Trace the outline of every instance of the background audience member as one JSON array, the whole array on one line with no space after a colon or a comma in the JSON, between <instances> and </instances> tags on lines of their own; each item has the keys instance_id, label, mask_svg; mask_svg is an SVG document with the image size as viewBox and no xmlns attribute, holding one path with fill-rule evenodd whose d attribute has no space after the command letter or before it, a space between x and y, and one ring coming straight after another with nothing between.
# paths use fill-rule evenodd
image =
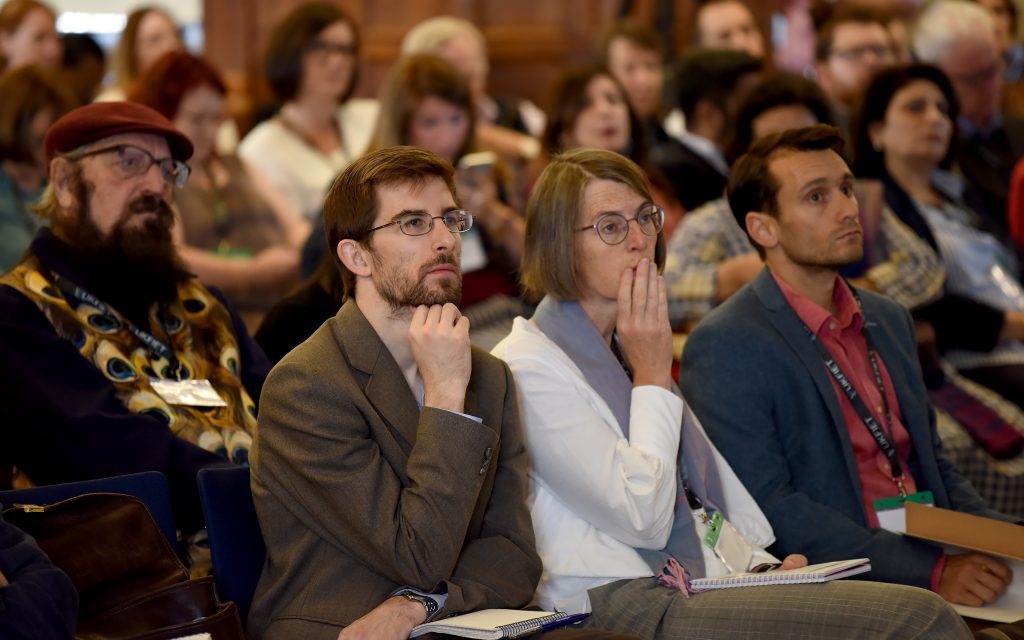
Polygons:
<instances>
[{"instance_id":1,"label":"background audience member","mask_svg":"<svg viewBox=\"0 0 1024 640\"><path fill-rule=\"evenodd\" d=\"M239 155L260 170L284 195L293 208L312 220L319 216L324 196L338 172L367 150L377 113L376 101L351 98L358 79L359 32L351 17L335 4L313 3L298 6L273 28L266 51L264 68L267 80L276 98L282 105L276 116L259 124L243 139L238 148Z\"/></svg>"},{"instance_id":2,"label":"background audience member","mask_svg":"<svg viewBox=\"0 0 1024 640\"><path fill-rule=\"evenodd\" d=\"M0 9L0 73L24 66L33 64L52 69L60 66L61 56L61 44L56 28L56 14L52 8L37 0L7 0Z\"/></svg>"},{"instance_id":3,"label":"background audience member","mask_svg":"<svg viewBox=\"0 0 1024 640\"><path fill-rule=\"evenodd\" d=\"M815 53L815 70L818 83L828 99L837 124L849 141L851 135L850 122L868 83L877 71L896 62L891 36L881 17L874 13L854 5L849 7L837 7L817 30Z\"/></svg>"},{"instance_id":4,"label":"background audience member","mask_svg":"<svg viewBox=\"0 0 1024 640\"><path fill-rule=\"evenodd\" d=\"M696 49L684 54L677 62L672 74L671 88L672 106L681 110L685 118L686 130L678 140L673 140L655 149L651 159L671 183L675 196L688 212L723 195L729 169L723 155L723 147L730 134L736 106L746 89L756 82L763 67L761 60L741 51L718 49Z\"/></svg>"},{"instance_id":5,"label":"background audience member","mask_svg":"<svg viewBox=\"0 0 1024 640\"><path fill-rule=\"evenodd\" d=\"M45 188L48 170L43 147L44 134L54 122L73 106L73 97L64 90L56 76L35 66L25 66L0 76L0 189L0 272L5 271L17 263L44 221L33 213L32 208Z\"/></svg>"},{"instance_id":6,"label":"background audience member","mask_svg":"<svg viewBox=\"0 0 1024 640\"><path fill-rule=\"evenodd\" d=\"M327 320L335 315L345 300L341 275L333 255L326 254L315 271L294 291L280 300L268 311L254 337L272 364L276 364L289 352L308 338Z\"/></svg>"},{"instance_id":7,"label":"background audience member","mask_svg":"<svg viewBox=\"0 0 1024 640\"><path fill-rule=\"evenodd\" d=\"M106 73L106 55L94 38L87 34L79 33L67 33L62 36L63 54L61 66L65 80L70 86L77 100L76 106L81 106L93 101L101 90L103 79Z\"/></svg>"},{"instance_id":8,"label":"background audience member","mask_svg":"<svg viewBox=\"0 0 1024 640\"><path fill-rule=\"evenodd\" d=\"M956 121L959 143L955 158L959 170L980 196L981 212L997 222L1000 237L1005 236L1008 227L1006 219L1010 180L1014 166L1024 152L1024 120L1001 113L1003 60L1001 56L992 18L986 10L974 3L963 0L939 0L926 6L918 20L913 37L913 49L919 60L936 66L948 76L956 93L959 109Z\"/></svg>"},{"instance_id":9,"label":"background audience member","mask_svg":"<svg viewBox=\"0 0 1024 640\"><path fill-rule=\"evenodd\" d=\"M603 149L616 152L636 162L649 177L657 203L665 209L665 228L670 230L674 229L684 213L668 181L650 161L644 131L627 98L625 90L606 69L590 66L567 70L557 82L553 90L548 123L543 140L545 155L544 160L549 160L558 153L581 147Z\"/></svg>"},{"instance_id":10,"label":"background audience member","mask_svg":"<svg viewBox=\"0 0 1024 640\"><path fill-rule=\"evenodd\" d=\"M764 60L766 51L764 37L757 25L754 16L742 0L698 0L695 4L696 8L693 35L694 45L699 48L726 49L744 52L755 58Z\"/></svg>"},{"instance_id":11,"label":"background audience member","mask_svg":"<svg viewBox=\"0 0 1024 640\"><path fill-rule=\"evenodd\" d=\"M533 160L540 151L536 140L545 127L545 114L529 101L515 98L496 98L489 95L487 88L489 69L486 41L479 29L469 21L449 16L439 16L424 21L412 28L403 39L401 50L403 54L431 53L446 59L462 74L469 84L476 107L476 137L481 147L496 152L515 165Z\"/></svg>"},{"instance_id":12,"label":"background audience member","mask_svg":"<svg viewBox=\"0 0 1024 640\"><path fill-rule=\"evenodd\" d=\"M918 312L918 317L934 324L939 349L962 374L1024 407L1024 290L1021 286L1015 252L1001 241L1004 236L998 224L973 205L972 190L954 175L938 171L951 163L958 111L956 94L948 78L938 69L928 65L914 65L881 71L867 88L856 131L855 168L859 176L882 179L887 203L903 222L929 243L942 258L946 273L946 296Z\"/></svg>"},{"instance_id":13,"label":"background audience member","mask_svg":"<svg viewBox=\"0 0 1024 640\"><path fill-rule=\"evenodd\" d=\"M664 115L662 105L665 83L665 52L661 39L653 29L634 20L615 22L602 39L598 52L598 64L607 69L624 88L629 102L643 129L647 147L651 149L669 139L660 121Z\"/></svg>"},{"instance_id":14,"label":"background audience member","mask_svg":"<svg viewBox=\"0 0 1024 640\"><path fill-rule=\"evenodd\" d=\"M992 18L996 29L998 48L1005 65L1003 75L1003 79L1006 84L1018 83L1024 80L1024 44L1017 39L1018 27L1018 8L1015 0L974 0L988 11Z\"/></svg>"},{"instance_id":15,"label":"background audience member","mask_svg":"<svg viewBox=\"0 0 1024 640\"><path fill-rule=\"evenodd\" d=\"M583 625L638 634L656 640L695 637L756 637L768 626L781 637L833 638L838 632L901 638L942 632L961 638L967 629L948 606L923 590L857 581L689 592L687 579L742 571L775 558L762 548L774 539L768 521L723 458L714 450L671 378L672 338L668 319L665 283L657 273L664 257L663 212L654 204L642 171L625 157L604 150L580 149L556 157L539 179L529 206L524 281L529 290L545 296L531 320L517 318L512 332L493 352L508 363L517 385L530 464L530 505L543 572L536 597L543 608L593 613ZM716 518L725 520L718 554L705 542L708 505L715 505ZM805 566L807 558L794 554L782 562L784 569ZM898 612L891 616L870 615L882 603ZM732 545L745 549L742 554L721 553Z\"/></svg>"},{"instance_id":16,"label":"background audience member","mask_svg":"<svg viewBox=\"0 0 1024 640\"><path fill-rule=\"evenodd\" d=\"M78 613L79 597L74 585L66 574L54 566L32 538L16 527L5 522L0 515L0 636L6 640L71 640L75 635ZM0 505L4 509L12 505Z\"/></svg>"},{"instance_id":17,"label":"background audience member","mask_svg":"<svg viewBox=\"0 0 1024 640\"><path fill-rule=\"evenodd\" d=\"M310 223L296 211L259 171L236 156L219 154L215 147L217 131L223 122L225 86L216 70L203 60L184 52L172 52L164 56L139 77L129 97L162 113L193 142L194 153L190 161L191 172L188 183L176 193L177 224L174 231L178 251L187 266L204 284L218 287L231 299L251 330L255 330L267 309L298 282L299 252L310 232Z\"/></svg>"},{"instance_id":18,"label":"background audience member","mask_svg":"<svg viewBox=\"0 0 1024 640\"><path fill-rule=\"evenodd\" d=\"M110 59L111 68L114 76L114 85L102 91L96 100L105 101L124 100L138 77L166 53L184 49L184 45L174 20L166 10L157 6L142 6L133 10L128 16L116 48Z\"/></svg>"}]
</instances>

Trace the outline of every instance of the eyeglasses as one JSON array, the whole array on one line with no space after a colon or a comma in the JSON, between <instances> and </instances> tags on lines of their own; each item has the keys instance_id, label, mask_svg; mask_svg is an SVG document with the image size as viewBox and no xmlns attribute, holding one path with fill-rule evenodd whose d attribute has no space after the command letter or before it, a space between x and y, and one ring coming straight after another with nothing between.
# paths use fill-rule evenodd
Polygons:
<instances>
[{"instance_id":1,"label":"eyeglasses","mask_svg":"<svg viewBox=\"0 0 1024 640\"><path fill-rule=\"evenodd\" d=\"M91 156L114 152L118 153L119 167L122 174L125 178L137 177L145 174L155 164L159 166L161 176L166 184L182 188L186 183L191 171L189 166L183 162L170 157L158 159L146 150L134 145L124 144L89 151L76 155L73 159L80 159Z\"/></svg>"},{"instance_id":2,"label":"eyeglasses","mask_svg":"<svg viewBox=\"0 0 1024 640\"><path fill-rule=\"evenodd\" d=\"M449 231L453 233L464 233L472 228L473 218L472 214L466 210L455 209L444 212L441 216L430 216L428 212L420 211L409 212L402 215L397 219L390 222L368 230L365 235L396 224L402 233L409 236L420 236L428 234L432 229L434 220L441 220Z\"/></svg>"},{"instance_id":3,"label":"eyeglasses","mask_svg":"<svg viewBox=\"0 0 1024 640\"><path fill-rule=\"evenodd\" d=\"M874 59L882 61L891 61L894 57L894 53L891 47L882 45L865 45L863 46L853 47L846 49L836 49L831 51L832 55L849 62L859 61L871 54Z\"/></svg>"},{"instance_id":4,"label":"eyeglasses","mask_svg":"<svg viewBox=\"0 0 1024 640\"><path fill-rule=\"evenodd\" d=\"M975 88L980 87L996 79L1002 72L1002 62L998 60L988 67L975 72L963 74L948 74L948 76L953 83Z\"/></svg>"},{"instance_id":5,"label":"eyeglasses","mask_svg":"<svg viewBox=\"0 0 1024 640\"><path fill-rule=\"evenodd\" d=\"M334 43L315 39L308 44L305 51L320 58L326 58L333 53L344 57L355 56L357 52L357 47L355 44L339 43Z\"/></svg>"},{"instance_id":6,"label":"eyeglasses","mask_svg":"<svg viewBox=\"0 0 1024 640\"><path fill-rule=\"evenodd\" d=\"M628 218L618 213L608 213L603 215L593 224L575 230L579 232L591 229L595 230L602 241L609 245L616 245L622 243L628 236L628 223L632 221L636 222L643 233L650 236L656 236L663 228L665 212L662 208L650 202L641 206L636 216L632 218Z\"/></svg>"}]
</instances>

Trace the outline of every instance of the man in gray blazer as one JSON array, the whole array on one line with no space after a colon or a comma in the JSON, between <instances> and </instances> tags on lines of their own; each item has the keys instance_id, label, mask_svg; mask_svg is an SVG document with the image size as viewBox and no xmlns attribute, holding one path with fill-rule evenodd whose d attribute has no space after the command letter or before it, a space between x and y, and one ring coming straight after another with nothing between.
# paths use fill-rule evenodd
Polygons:
<instances>
[{"instance_id":1,"label":"man in gray blazer","mask_svg":"<svg viewBox=\"0 0 1024 640\"><path fill-rule=\"evenodd\" d=\"M459 233L470 229L472 216L457 208L452 167L429 152L402 146L370 153L342 172L326 198L324 216L329 245L337 251L348 299L337 314L278 364L266 382L251 463L253 494L268 554L249 618L250 638L407 638L412 627L431 617L485 608L517 608L529 604L541 572L526 503L526 461L512 376L504 363L470 346L468 323L455 306L460 297Z\"/></svg>"},{"instance_id":2,"label":"man in gray blazer","mask_svg":"<svg viewBox=\"0 0 1024 640\"><path fill-rule=\"evenodd\" d=\"M869 578L930 588L951 602L975 605L993 601L1006 590L1011 571L998 560L981 554L946 555L936 546L881 529L874 500L930 490L936 506L995 518L1008 519L989 509L943 454L932 409L917 364L913 322L902 306L870 292L855 290L837 275L840 268L862 258L862 236L851 172L841 157L842 139L836 129L819 125L762 138L734 166L728 189L731 208L766 262L767 270L701 321L686 343L681 366L682 391L713 440L767 515L777 535L773 553L803 552L812 563L865 556L873 561Z\"/></svg>"}]
</instances>

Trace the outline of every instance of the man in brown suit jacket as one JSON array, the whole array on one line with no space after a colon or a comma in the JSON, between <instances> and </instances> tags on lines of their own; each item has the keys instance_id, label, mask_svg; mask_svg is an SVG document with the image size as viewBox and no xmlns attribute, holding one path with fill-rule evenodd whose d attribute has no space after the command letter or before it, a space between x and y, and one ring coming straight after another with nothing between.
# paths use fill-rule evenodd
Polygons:
<instances>
[{"instance_id":1,"label":"man in brown suit jacket","mask_svg":"<svg viewBox=\"0 0 1024 640\"><path fill-rule=\"evenodd\" d=\"M253 494L268 553L249 618L250 638L407 638L412 627L428 618L484 608L516 608L528 605L541 572L526 504L526 461L512 376L505 364L469 345L468 323L455 306L460 294L459 233L471 227L473 217L457 208L452 168L431 153L403 146L370 153L342 172L326 198L324 215L329 245L337 249L348 298L337 315L282 360L266 381L251 461Z\"/></svg>"}]
</instances>

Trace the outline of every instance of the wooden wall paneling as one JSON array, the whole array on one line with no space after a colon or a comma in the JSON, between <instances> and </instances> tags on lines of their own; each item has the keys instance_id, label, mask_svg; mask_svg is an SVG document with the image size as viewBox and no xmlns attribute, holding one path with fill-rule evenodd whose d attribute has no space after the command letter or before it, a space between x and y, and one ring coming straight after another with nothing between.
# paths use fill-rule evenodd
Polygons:
<instances>
[{"instance_id":1,"label":"wooden wall paneling","mask_svg":"<svg viewBox=\"0 0 1024 640\"><path fill-rule=\"evenodd\" d=\"M338 0L338 4L348 11L359 25L363 39L361 77L356 96L375 96L382 78L397 57L402 38L412 26L433 15L455 15L469 20L480 27L488 41L491 66L490 91L497 95L518 95L543 105L552 82L563 68L590 60L596 40L617 14L622 0ZM233 90L240 95L251 94L256 105L269 98L262 79L262 53L273 25L304 0L204 0L207 57L221 68ZM690 42L693 0L672 0L675 13L674 37L680 51ZM770 14L787 0L748 2L769 39ZM632 14L636 19L650 23L656 18L656 0L634 0Z\"/></svg>"}]
</instances>

